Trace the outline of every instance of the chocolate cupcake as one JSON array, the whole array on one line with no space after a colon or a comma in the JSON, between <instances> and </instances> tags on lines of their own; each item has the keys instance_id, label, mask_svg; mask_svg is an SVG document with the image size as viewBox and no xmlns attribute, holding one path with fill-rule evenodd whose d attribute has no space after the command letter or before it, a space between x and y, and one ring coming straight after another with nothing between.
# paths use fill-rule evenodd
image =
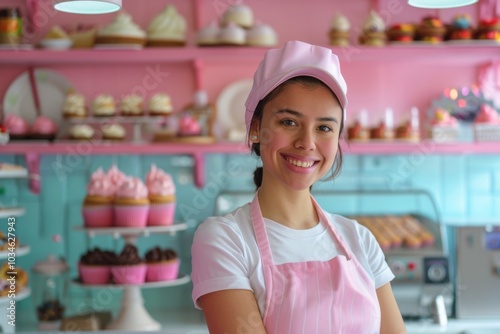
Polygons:
<instances>
[{"instance_id":1,"label":"chocolate cupcake","mask_svg":"<svg viewBox=\"0 0 500 334\"><path fill-rule=\"evenodd\" d=\"M173 249L167 249L163 250L159 247L155 247L148 251L145 256L147 265L146 281L149 282L164 281L177 279L179 271L180 264L180 260L177 254Z\"/></svg>"},{"instance_id":2,"label":"chocolate cupcake","mask_svg":"<svg viewBox=\"0 0 500 334\"><path fill-rule=\"evenodd\" d=\"M111 269L112 279L115 284L142 284L145 280L147 267L145 262L139 255L137 247L128 243L117 257L115 263Z\"/></svg>"},{"instance_id":3,"label":"chocolate cupcake","mask_svg":"<svg viewBox=\"0 0 500 334\"><path fill-rule=\"evenodd\" d=\"M95 248L82 255L78 264L78 268L80 279L84 284L106 284L110 282L111 276L111 266L116 262L116 254L110 251L103 251L99 248Z\"/></svg>"}]
</instances>

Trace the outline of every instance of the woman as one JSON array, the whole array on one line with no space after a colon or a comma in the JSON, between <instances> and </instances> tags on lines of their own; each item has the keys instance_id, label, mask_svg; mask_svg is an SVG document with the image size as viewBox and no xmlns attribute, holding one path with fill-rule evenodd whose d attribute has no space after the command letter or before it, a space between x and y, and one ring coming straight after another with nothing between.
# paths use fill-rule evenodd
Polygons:
<instances>
[{"instance_id":1,"label":"woman","mask_svg":"<svg viewBox=\"0 0 500 334\"><path fill-rule=\"evenodd\" d=\"M320 208L310 193L311 186L333 169L331 179L339 173L342 160L339 139L345 123L347 100L346 95L347 87L340 71L338 58L330 49L290 40L282 49L269 50L255 73L253 86L246 102L246 125L252 151L262 158L262 167L257 169L254 175L257 192L252 202L223 217L212 217L205 220L196 231L192 251L193 299L197 307L203 310L211 333L260 333L275 334L298 333L407 333L389 282L394 278L373 235L361 225L344 217L327 213Z\"/></svg>"}]
</instances>

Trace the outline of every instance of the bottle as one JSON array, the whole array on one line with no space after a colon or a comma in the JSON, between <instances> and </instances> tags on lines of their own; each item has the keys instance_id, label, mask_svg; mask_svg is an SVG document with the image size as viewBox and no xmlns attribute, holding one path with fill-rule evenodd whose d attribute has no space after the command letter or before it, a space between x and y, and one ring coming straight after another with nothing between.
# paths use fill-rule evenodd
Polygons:
<instances>
[{"instance_id":1,"label":"bottle","mask_svg":"<svg viewBox=\"0 0 500 334\"><path fill-rule=\"evenodd\" d=\"M15 45L20 44L22 32L22 19L18 8L0 8L0 44L6 44Z\"/></svg>"}]
</instances>

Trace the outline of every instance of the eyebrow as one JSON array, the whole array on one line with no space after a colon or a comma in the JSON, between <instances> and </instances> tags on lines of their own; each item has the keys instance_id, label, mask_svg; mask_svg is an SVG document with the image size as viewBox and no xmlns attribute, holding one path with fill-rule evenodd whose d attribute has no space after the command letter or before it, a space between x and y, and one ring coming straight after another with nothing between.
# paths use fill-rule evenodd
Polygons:
<instances>
[{"instance_id":1,"label":"eyebrow","mask_svg":"<svg viewBox=\"0 0 500 334\"><path fill-rule=\"evenodd\" d=\"M274 113L277 115L282 114L290 114L297 117L302 118L304 115L302 113L292 110L288 109L284 108L286 109L280 109ZM333 122L338 124L340 122L334 117L321 117L317 118L317 121L324 122Z\"/></svg>"}]
</instances>

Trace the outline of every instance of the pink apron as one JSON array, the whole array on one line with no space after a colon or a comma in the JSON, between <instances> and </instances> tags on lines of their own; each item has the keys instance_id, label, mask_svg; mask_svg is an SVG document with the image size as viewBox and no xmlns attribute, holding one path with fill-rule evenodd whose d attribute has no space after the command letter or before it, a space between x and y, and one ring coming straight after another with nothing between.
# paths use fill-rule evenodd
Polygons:
<instances>
[{"instance_id":1,"label":"pink apron","mask_svg":"<svg viewBox=\"0 0 500 334\"><path fill-rule=\"evenodd\" d=\"M321 222L327 222L334 239L343 251L346 256L340 254L329 261L313 261L294 263L274 264L267 234L264 222L256 194L250 206L252 221L260 254L262 259L266 291L266 308L264 314L264 324L268 334L311 334L315 333L322 334L344 333L355 334L371 334L380 332L380 310L374 284L335 229L329 219L311 196Z\"/></svg>"}]
</instances>

